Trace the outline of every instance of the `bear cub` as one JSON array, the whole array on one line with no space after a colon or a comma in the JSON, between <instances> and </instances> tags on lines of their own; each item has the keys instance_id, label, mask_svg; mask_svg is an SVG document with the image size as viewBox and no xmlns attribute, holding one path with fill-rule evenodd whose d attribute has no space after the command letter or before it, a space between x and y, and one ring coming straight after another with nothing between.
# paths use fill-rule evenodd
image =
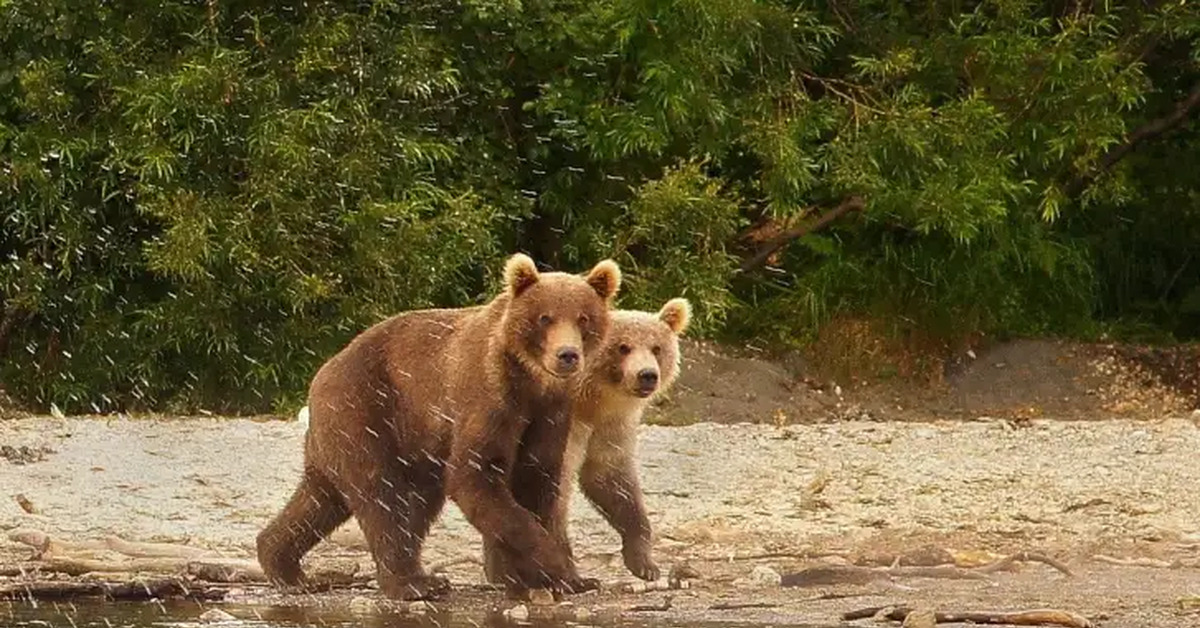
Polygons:
<instances>
[{"instance_id":1,"label":"bear cub","mask_svg":"<svg viewBox=\"0 0 1200 628\"><path fill-rule=\"evenodd\" d=\"M362 332L320 368L310 385L303 471L299 485L281 512L257 535L258 558L269 579L278 586L304 588L307 583L299 562L308 551L351 516L356 518L375 562L380 590L389 597L409 600L435 598L449 589L448 580L424 573L420 557L424 539L449 496L510 569L510 589L549 588L558 593L583 591L598 584L577 574L568 548L549 530L558 507L558 485L569 434L573 386L602 349L610 324L609 307L621 284L621 271L611 259L598 263L585 275L538 271L530 257L516 253L505 263L505 289L487 304L468 308L416 310L398 314Z\"/></svg>"},{"instance_id":2,"label":"bear cub","mask_svg":"<svg viewBox=\"0 0 1200 628\"><path fill-rule=\"evenodd\" d=\"M559 484L559 498L551 526L560 543L569 548L567 533L570 498L576 479L584 495L621 536L624 564L632 574L645 580L657 580L660 574L652 555L652 534L637 473L637 452L636 433L644 412L655 399L672 385L678 374L680 362L679 339L688 326L691 316L691 305L685 298L669 300L657 313L615 309L611 314L611 327L604 347L575 386L569 440ZM503 580L506 567L504 555L485 539L484 550L485 571L489 582L497 583Z\"/></svg>"}]
</instances>

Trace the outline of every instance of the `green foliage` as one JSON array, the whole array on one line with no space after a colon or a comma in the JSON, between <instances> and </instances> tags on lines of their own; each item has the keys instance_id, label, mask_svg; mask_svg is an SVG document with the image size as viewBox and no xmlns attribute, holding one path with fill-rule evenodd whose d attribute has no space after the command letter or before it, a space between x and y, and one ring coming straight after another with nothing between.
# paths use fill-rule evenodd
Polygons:
<instances>
[{"instance_id":1,"label":"green foliage","mask_svg":"<svg viewBox=\"0 0 1200 628\"><path fill-rule=\"evenodd\" d=\"M470 304L485 299L503 256L519 248L558 268L581 270L611 255L628 271L621 306L652 309L683 294L697 305L697 334L803 341L835 314L867 315L938 333L1076 333L1101 320L1183 336L1200 334L1200 223L1195 112L1170 117L1200 81L1200 9L1192 3L942 2L742 0L511 0L266 3L243 0L129 2L6 0L0 7L0 377L8 392L37 405L83 410L141 407L251 411L293 404L320 363L360 329L400 309ZM854 195L865 207L786 243L766 268L737 269L773 236L808 223ZM1134 138L1137 150L1115 153Z\"/></svg>"},{"instance_id":2,"label":"green foliage","mask_svg":"<svg viewBox=\"0 0 1200 628\"><path fill-rule=\"evenodd\" d=\"M740 208L736 200L721 192L716 181L703 173L699 164L689 163L669 170L660 178L646 183L631 200L625 220L617 228L616 249L624 254L618 260L630 273L625 290L632 296L623 300L622 307L656 311L670 299L682 295L694 302L694 326L701 333L720 328L733 301L727 287L729 280L737 266L737 259L726 251L726 243L733 239L741 222Z\"/></svg>"}]
</instances>

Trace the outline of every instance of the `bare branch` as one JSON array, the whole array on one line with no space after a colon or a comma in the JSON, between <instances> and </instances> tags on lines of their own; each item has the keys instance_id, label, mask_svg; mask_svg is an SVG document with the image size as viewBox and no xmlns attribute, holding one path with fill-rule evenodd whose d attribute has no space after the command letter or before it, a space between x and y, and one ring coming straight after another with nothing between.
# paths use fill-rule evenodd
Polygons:
<instances>
[{"instance_id":1,"label":"bare branch","mask_svg":"<svg viewBox=\"0 0 1200 628\"><path fill-rule=\"evenodd\" d=\"M1099 177L1131 153L1141 143L1154 139L1183 124L1200 106L1200 82L1191 89L1186 98L1176 104L1173 110L1168 114L1151 120L1133 131L1124 142L1112 148L1103 155L1096 166L1087 173L1076 177L1068 186L1066 191L1068 196L1075 196L1081 193Z\"/></svg>"},{"instance_id":2,"label":"bare branch","mask_svg":"<svg viewBox=\"0 0 1200 628\"><path fill-rule=\"evenodd\" d=\"M823 228L839 218L849 213L864 210L865 204L860 196L851 196L843 201L836 207L821 215L813 222L786 230L762 245L753 256L744 261L740 268L740 273L747 273L764 265L772 255L793 241Z\"/></svg>"}]
</instances>

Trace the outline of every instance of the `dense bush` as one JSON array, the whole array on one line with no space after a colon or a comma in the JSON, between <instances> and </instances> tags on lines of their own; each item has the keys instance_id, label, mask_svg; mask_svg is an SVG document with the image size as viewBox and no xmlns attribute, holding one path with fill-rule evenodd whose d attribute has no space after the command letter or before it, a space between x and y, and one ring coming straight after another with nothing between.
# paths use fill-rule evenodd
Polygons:
<instances>
[{"instance_id":1,"label":"dense bush","mask_svg":"<svg viewBox=\"0 0 1200 628\"><path fill-rule=\"evenodd\" d=\"M804 340L834 314L865 315L943 334L1081 332L1103 322L1162 336L1200 333L1200 183L1198 179L1200 11L1193 3L965 2L673 0L335 2L0 0L0 376L7 391L29 402L77 411L135 407L252 411L294 402L318 364L359 329L398 309L479 302L495 287L497 260L519 248L558 268L580 269L610 254L630 273L622 305L652 307L682 292L697 302L701 334Z\"/></svg>"}]
</instances>

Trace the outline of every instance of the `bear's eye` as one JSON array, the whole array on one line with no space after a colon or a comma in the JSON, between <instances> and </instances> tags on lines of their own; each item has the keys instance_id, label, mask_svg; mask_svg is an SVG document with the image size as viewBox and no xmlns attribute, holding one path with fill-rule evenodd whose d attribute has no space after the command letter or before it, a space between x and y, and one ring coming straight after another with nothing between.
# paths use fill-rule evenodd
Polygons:
<instances>
[{"instance_id":1,"label":"bear's eye","mask_svg":"<svg viewBox=\"0 0 1200 628\"><path fill-rule=\"evenodd\" d=\"M578 319L580 325L587 325L590 321L590 317L586 314L581 314Z\"/></svg>"},{"instance_id":2,"label":"bear's eye","mask_svg":"<svg viewBox=\"0 0 1200 628\"><path fill-rule=\"evenodd\" d=\"M621 344L619 347L619 352L623 355L627 355L631 353L631 347L626 344Z\"/></svg>"},{"instance_id":3,"label":"bear's eye","mask_svg":"<svg viewBox=\"0 0 1200 628\"><path fill-rule=\"evenodd\" d=\"M655 356L659 355L661 351L661 347L656 345L652 348L652 352Z\"/></svg>"},{"instance_id":4,"label":"bear's eye","mask_svg":"<svg viewBox=\"0 0 1200 628\"><path fill-rule=\"evenodd\" d=\"M539 317L538 321L540 325L545 326L549 325L552 321L552 319L548 314L544 314Z\"/></svg>"}]
</instances>

